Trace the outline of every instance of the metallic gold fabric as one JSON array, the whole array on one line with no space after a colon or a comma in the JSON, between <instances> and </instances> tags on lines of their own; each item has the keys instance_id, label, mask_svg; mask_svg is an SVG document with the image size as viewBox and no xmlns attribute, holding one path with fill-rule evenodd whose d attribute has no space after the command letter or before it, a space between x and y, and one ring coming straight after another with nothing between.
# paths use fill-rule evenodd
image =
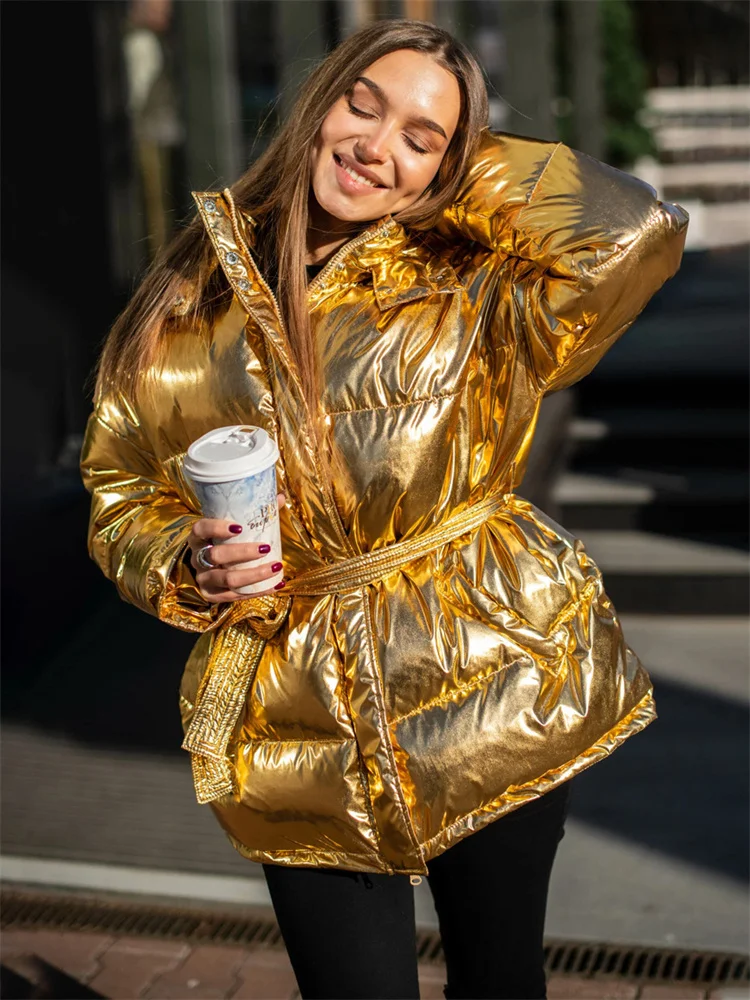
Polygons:
<instances>
[{"instance_id":1,"label":"metallic gold fabric","mask_svg":"<svg viewBox=\"0 0 750 1000\"><path fill-rule=\"evenodd\" d=\"M333 594L374 582L477 527L510 500L509 495L491 495L455 514L443 524L414 537L339 562L330 567L312 569L297 576L285 592L283 615L275 613L272 621L249 623L243 602L237 602L215 638L197 695L190 722L182 747L191 752L197 799L202 804L219 799L234 792L229 745L266 641L277 632L288 614L292 596Z\"/></svg>"},{"instance_id":2,"label":"metallic gold fabric","mask_svg":"<svg viewBox=\"0 0 750 1000\"><path fill-rule=\"evenodd\" d=\"M208 662L197 691L195 704L190 704L191 718L182 746L191 753L195 789L198 802L203 804L234 793L234 771L229 754L229 747L256 669L268 640L282 627L288 613L290 600L287 596L284 609L270 620L256 616L252 621L242 600L237 602L214 637ZM273 606L273 599L266 598L266 607Z\"/></svg>"},{"instance_id":3,"label":"metallic gold fabric","mask_svg":"<svg viewBox=\"0 0 750 1000\"><path fill-rule=\"evenodd\" d=\"M208 802L237 850L255 861L425 875L428 861L457 841L601 759L655 717L650 679L624 637L598 568L580 540L518 494L542 396L586 376L680 263L687 217L679 207L658 202L648 185L562 145L487 132L456 202L431 233L411 233L387 217L341 249L311 284L308 295L331 437L349 473L345 482L326 483L317 459L298 373L287 349L277 307L253 260L253 220L237 212L229 192L195 195L216 254L235 292L230 310L207 331L174 324L164 334L160 358L131 386L111 386L95 404L82 455L83 478L92 495L90 553L126 600L176 626L200 634L182 677L180 704L199 797ZM203 602L184 556L186 538L199 511L181 464L189 443L215 426L248 422L264 427L280 444L279 486L288 496L281 517L287 591L215 607Z\"/></svg>"}]
</instances>

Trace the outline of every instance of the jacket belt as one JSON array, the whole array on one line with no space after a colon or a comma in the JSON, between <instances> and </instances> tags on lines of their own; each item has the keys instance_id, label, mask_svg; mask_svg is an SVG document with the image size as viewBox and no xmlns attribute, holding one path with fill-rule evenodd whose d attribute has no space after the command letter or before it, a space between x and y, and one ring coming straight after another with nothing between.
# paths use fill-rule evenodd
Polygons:
<instances>
[{"instance_id":1,"label":"jacket belt","mask_svg":"<svg viewBox=\"0 0 750 1000\"><path fill-rule=\"evenodd\" d=\"M357 555L337 563L307 570L288 582L284 595L252 598L234 603L214 632L207 664L197 692L195 708L181 747L191 753L194 782L198 802L205 803L237 794L234 778L235 769L229 750L233 735L240 724L247 696L267 641L280 630L288 616L293 597L335 594L363 587L380 579L480 526L486 520L509 503L514 493L493 494L451 516L441 525L430 529L416 537L393 543L375 551Z\"/></svg>"}]
</instances>

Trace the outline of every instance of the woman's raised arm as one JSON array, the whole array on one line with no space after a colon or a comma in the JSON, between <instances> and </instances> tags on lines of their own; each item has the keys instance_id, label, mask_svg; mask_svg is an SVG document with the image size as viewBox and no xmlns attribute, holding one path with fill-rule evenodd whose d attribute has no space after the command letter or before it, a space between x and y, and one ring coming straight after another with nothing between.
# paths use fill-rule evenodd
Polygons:
<instances>
[{"instance_id":1,"label":"woman's raised arm","mask_svg":"<svg viewBox=\"0 0 750 1000\"><path fill-rule=\"evenodd\" d=\"M656 291L679 268L689 216L679 206L659 201L650 185L565 145L485 131L456 202L446 211L437 229L449 238L460 235L510 258L514 302L512 315L527 343L530 360L540 391L547 392L567 387L586 375L632 323Z\"/></svg>"}]
</instances>

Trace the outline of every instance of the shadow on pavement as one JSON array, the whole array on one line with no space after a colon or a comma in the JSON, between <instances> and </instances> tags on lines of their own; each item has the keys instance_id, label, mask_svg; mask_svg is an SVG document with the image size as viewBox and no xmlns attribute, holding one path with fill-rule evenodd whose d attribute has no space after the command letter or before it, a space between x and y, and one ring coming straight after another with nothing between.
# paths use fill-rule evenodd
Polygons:
<instances>
[{"instance_id":1,"label":"shadow on pavement","mask_svg":"<svg viewBox=\"0 0 750 1000\"><path fill-rule=\"evenodd\" d=\"M749 837L748 786L749 771L747 750L750 727L750 713L748 706L714 694L661 679L654 683L658 718L643 732L636 735L610 757L578 776L570 814L595 828L737 880L748 880L748 841Z\"/></svg>"}]
</instances>

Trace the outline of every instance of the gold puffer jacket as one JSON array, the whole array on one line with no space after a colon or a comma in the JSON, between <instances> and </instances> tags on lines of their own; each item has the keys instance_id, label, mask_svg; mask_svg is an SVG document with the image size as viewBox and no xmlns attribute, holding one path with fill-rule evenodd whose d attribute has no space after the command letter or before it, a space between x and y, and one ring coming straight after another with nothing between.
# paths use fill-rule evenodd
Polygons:
<instances>
[{"instance_id":1,"label":"gold puffer jacket","mask_svg":"<svg viewBox=\"0 0 750 1000\"><path fill-rule=\"evenodd\" d=\"M209 802L237 851L258 862L425 875L428 861L454 843L603 758L655 718L650 679L625 639L599 570L580 540L514 491L522 480L542 396L585 377L679 265L688 217L681 208L659 202L644 183L561 144L485 132L458 199L432 233L413 234L388 217L343 247L309 285L309 306L320 357L328 428L349 472L348 482L327 482L315 454L298 373L288 353L276 304L253 259L253 220L237 212L229 192L196 194L196 201L234 295L230 309L210 330L169 329L160 358L132 387L112 385L96 401L81 456L84 481L92 496L90 553L127 601L171 624L200 634L183 676L180 703L199 801ZM241 423L263 426L279 443L278 484L288 498L280 518L288 592L219 606L203 602L185 555L187 537L200 509L181 468L188 444L213 427Z\"/></svg>"}]
</instances>

